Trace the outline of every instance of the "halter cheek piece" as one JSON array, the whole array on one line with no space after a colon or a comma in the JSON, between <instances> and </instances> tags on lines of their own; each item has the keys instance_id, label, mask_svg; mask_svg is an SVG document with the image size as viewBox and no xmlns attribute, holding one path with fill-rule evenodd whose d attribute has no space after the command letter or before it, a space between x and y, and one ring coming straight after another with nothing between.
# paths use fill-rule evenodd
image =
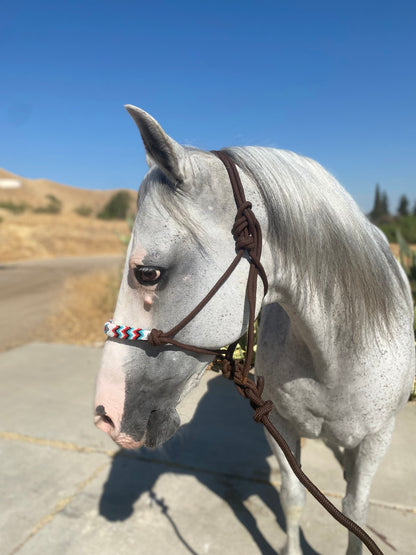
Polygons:
<instances>
[{"instance_id":1,"label":"halter cheek piece","mask_svg":"<svg viewBox=\"0 0 416 555\"><path fill-rule=\"evenodd\" d=\"M108 337L134 341L145 341L154 346L171 344L185 350L205 354L215 355L223 360L223 374L233 380L239 392L250 401L251 405L255 411L253 417L256 422L261 422L276 441L283 452L292 470L299 480L306 488L336 520L359 538L374 555L384 555L369 535L353 521L340 512L309 479L303 472L287 443L270 421L268 415L273 408L273 403L262 399L264 384L263 376L259 376L255 382L248 377L252 362L254 347L254 329L257 281L257 275L262 278L265 296L268 289L267 277L260 261L262 246L262 235L260 225L253 212L251 203L246 201L243 187L236 167L232 159L224 151L212 151L224 164L229 176L237 208L237 213L232 230L237 252L233 261L211 290L189 314L173 328L166 333L157 329L148 330L121 325L109 321L105 324L104 331ZM211 299L227 280L239 263L245 252L247 253L250 266L247 284L247 295L249 306L249 315L247 349L247 354L243 363L232 358L237 343L230 345L227 350L216 351L202 348L177 341L174 336L194 318Z\"/></svg>"}]
</instances>

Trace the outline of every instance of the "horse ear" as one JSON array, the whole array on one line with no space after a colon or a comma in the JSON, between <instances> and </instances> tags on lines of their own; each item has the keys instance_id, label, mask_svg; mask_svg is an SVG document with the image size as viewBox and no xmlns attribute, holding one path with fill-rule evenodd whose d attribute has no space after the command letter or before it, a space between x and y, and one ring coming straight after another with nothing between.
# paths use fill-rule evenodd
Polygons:
<instances>
[{"instance_id":1,"label":"horse ear","mask_svg":"<svg viewBox=\"0 0 416 555\"><path fill-rule=\"evenodd\" d=\"M125 107L134 120L141 134L145 149L147 161L150 167L153 161L158 166L175 185L182 184L185 180L185 175L188 159L188 155L186 150L169 136L164 131L157 121L144 111L132 105L126 105Z\"/></svg>"}]
</instances>

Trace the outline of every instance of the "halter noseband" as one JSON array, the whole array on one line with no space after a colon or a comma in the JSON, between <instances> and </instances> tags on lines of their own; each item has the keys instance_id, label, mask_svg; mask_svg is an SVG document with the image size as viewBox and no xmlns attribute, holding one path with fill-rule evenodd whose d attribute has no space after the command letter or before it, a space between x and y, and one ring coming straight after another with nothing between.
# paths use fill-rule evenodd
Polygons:
<instances>
[{"instance_id":1,"label":"halter noseband","mask_svg":"<svg viewBox=\"0 0 416 555\"><path fill-rule=\"evenodd\" d=\"M174 339L175 335L189 323L213 297L234 271L244 254L247 253L250 265L247 287L247 294L249 306L249 315L247 353L243 370L243 382L247 382L247 376L250 369L253 355L255 310L256 304L257 276L260 275L264 288L264 296L267 292L268 286L267 276L260 261L262 248L262 235L260 225L252 210L252 204L246 200L244 191L236 165L228 154L222 151L212 151L223 163L228 173L237 209L236 215L232 231L236 246L236 256L228 268L209 292L191 312L173 328L167 332L156 329L148 330L126 326L114 323L110 320L105 325L104 330L107 336L118 339L147 341L154 346L159 346L165 344L171 344L183 349L202 354L210 354L231 360L235 345L230 346L227 351L222 350L217 351L183 343Z\"/></svg>"}]
</instances>

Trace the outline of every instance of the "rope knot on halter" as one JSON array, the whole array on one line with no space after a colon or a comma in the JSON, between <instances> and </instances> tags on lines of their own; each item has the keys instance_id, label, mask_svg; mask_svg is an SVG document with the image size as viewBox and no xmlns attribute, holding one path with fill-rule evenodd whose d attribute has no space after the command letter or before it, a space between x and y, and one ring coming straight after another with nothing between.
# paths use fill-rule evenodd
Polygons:
<instances>
[{"instance_id":1,"label":"rope knot on halter","mask_svg":"<svg viewBox=\"0 0 416 555\"><path fill-rule=\"evenodd\" d=\"M222 361L222 373L227 378L233 380L239 393L250 401L250 405L254 410L253 419L258 423L262 422L264 417L267 417L268 415L274 407L273 402L269 400L264 401L262 397L264 386L264 380L263 376L258 376L255 382L245 376L242 361L227 358Z\"/></svg>"},{"instance_id":2,"label":"rope knot on halter","mask_svg":"<svg viewBox=\"0 0 416 555\"><path fill-rule=\"evenodd\" d=\"M157 347L165 343L162 340L164 335L162 331L154 328L150 332L148 336L147 341L153 346Z\"/></svg>"},{"instance_id":3,"label":"rope knot on halter","mask_svg":"<svg viewBox=\"0 0 416 555\"><path fill-rule=\"evenodd\" d=\"M235 241L237 250L247 250L250 255L252 250L256 248L256 242L255 238L256 232L256 220L252 210L252 205L249 201L245 201L238 209L232 229L232 233Z\"/></svg>"},{"instance_id":4,"label":"rope knot on halter","mask_svg":"<svg viewBox=\"0 0 416 555\"><path fill-rule=\"evenodd\" d=\"M234 239L237 252L242 253L246 251L251 261L254 265L263 282L264 288L264 294L266 294L268 287L267 278L263 267L260 261L262 237L260 225L255 215L252 210L252 206L251 202L245 200L239 205L232 229L232 234Z\"/></svg>"}]
</instances>

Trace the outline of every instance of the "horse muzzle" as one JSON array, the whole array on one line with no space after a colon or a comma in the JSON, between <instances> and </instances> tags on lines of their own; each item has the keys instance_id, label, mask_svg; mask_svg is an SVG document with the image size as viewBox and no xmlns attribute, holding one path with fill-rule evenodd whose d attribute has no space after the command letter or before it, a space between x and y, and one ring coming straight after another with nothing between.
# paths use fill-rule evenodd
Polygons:
<instances>
[{"instance_id":1,"label":"horse muzzle","mask_svg":"<svg viewBox=\"0 0 416 555\"><path fill-rule=\"evenodd\" d=\"M123 420L121 426L117 426L108 414L107 415L103 405L96 406L96 414L94 420L95 425L101 430L106 433L121 447L127 449L137 449L143 446L150 448L154 448L159 446L168 441L180 426L180 420L176 409L172 408L152 411L149 417L145 431L140 433L134 428L134 423L130 421L128 426L123 425ZM141 435L141 439L136 439L139 434Z\"/></svg>"},{"instance_id":2,"label":"horse muzzle","mask_svg":"<svg viewBox=\"0 0 416 555\"><path fill-rule=\"evenodd\" d=\"M116 443L121 447L127 449L136 449L142 447L144 443L144 438L139 442L127 434L121 431L118 426L114 423L110 416L106 415L105 409L103 405L98 405L96 408L96 414L94 418L94 423L96 427L109 435L113 440Z\"/></svg>"}]
</instances>

